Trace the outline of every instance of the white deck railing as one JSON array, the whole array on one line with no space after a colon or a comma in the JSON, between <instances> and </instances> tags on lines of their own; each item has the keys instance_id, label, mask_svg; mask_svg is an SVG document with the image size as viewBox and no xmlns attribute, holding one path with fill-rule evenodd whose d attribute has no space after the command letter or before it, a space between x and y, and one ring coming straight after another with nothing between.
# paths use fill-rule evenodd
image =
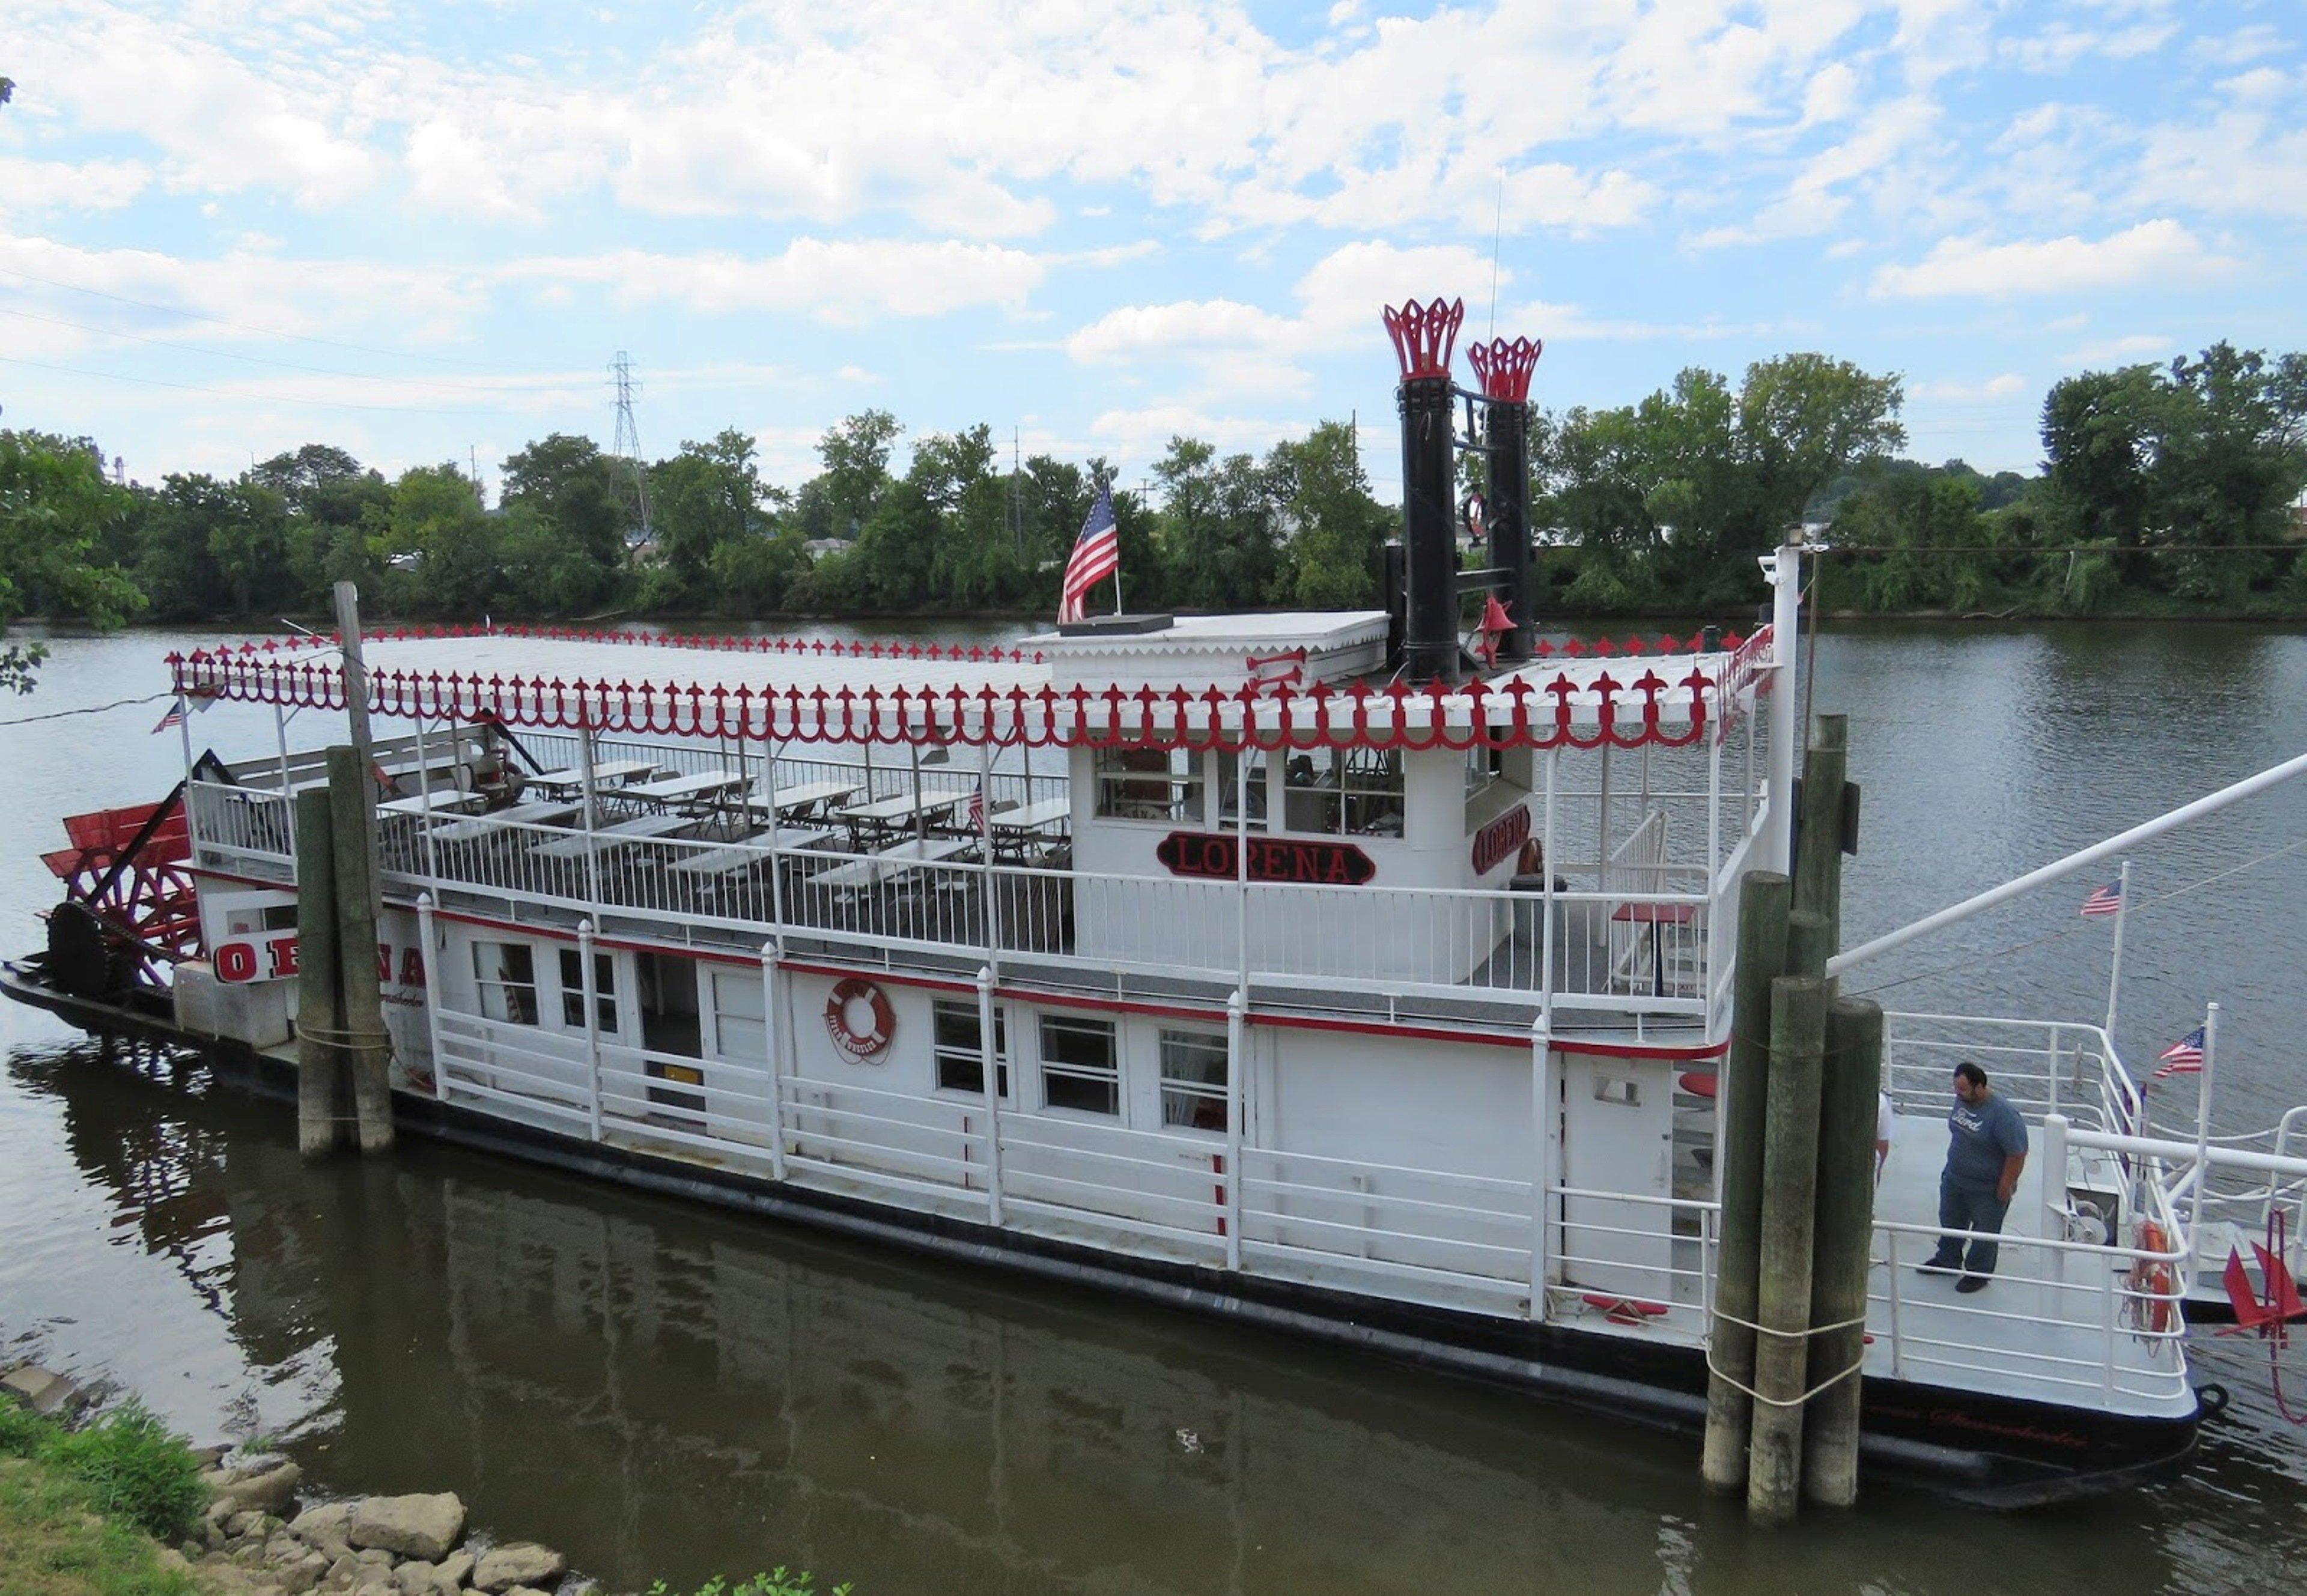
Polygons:
<instances>
[{"instance_id":1,"label":"white deck railing","mask_svg":"<svg viewBox=\"0 0 2307 1596\"><path fill-rule=\"evenodd\" d=\"M1518 1025L1550 1000L1556 1009L1705 1018L1724 982L1715 971L1731 946L1711 928L1705 893L1640 890L1552 892L1293 885L1079 874L1068 869L971 857L907 863L882 878L832 847L785 848L693 837L620 837L605 831L474 818L389 814L379 819L381 862L387 880L414 889L464 893L506 905L550 905L596 919L605 912L659 921L687 938L704 933L753 950L768 939L887 967L913 959L961 957L1042 967L1099 990L1128 977L1193 979L1303 992L1503 1002ZM290 863L289 812L277 792L195 782L190 801L196 845L232 861Z\"/></svg>"}]
</instances>

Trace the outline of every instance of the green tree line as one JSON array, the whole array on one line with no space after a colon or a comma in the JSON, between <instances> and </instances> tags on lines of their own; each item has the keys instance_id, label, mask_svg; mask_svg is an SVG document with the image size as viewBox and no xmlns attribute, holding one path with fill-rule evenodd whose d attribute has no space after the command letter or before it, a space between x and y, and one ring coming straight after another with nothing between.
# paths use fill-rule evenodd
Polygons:
<instances>
[{"instance_id":1,"label":"green tree line","mask_svg":"<svg viewBox=\"0 0 2307 1596\"><path fill-rule=\"evenodd\" d=\"M890 413L869 409L824 433L815 474L793 488L763 481L751 437L733 428L639 468L566 433L538 439L506 460L495 503L454 464L413 468L390 479L333 445L309 443L229 478L184 472L151 486L109 481L94 442L30 432L0 432L0 625L26 614L187 622L325 613L331 582L356 580L371 615L445 619L1051 612L1066 555L1111 462L1033 456L1005 470L989 426L913 437L903 471L892 468L904 431ZM2307 606L2294 504L2307 483L2307 356L2242 351L2222 342L2194 357L2066 377L2044 399L2040 474L1983 476L1958 460L1934 467L1903 459L1902 381L1818 354L1793 354L1750 365L1739 381L1697 368L1632 406L1532 413L1531 500L1546 615L1735 614L1762 594L1754 557L1798 527L1827 547L1821 601L1860 611L2295 613ZM1400 517L1374 496L1351 425L1332 422L1254 457L1179 436L1152 468L1152 494L1115 493L1126 594L1133 608L1350 607L1379 603L1380 548ZM0 655L0 685L26 685L33 659L21 646Z\"/></svg>"}]
</instances>

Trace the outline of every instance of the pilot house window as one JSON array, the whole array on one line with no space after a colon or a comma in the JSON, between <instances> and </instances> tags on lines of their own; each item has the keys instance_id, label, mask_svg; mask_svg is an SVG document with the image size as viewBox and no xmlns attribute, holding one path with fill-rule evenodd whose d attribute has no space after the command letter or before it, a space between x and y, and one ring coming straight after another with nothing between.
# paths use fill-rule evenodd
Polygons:
<instances>
[{"instance_id":1,"label":"pilot house window","mask_svg":"<svg viewBox=\"0 0 2307 1596\"><path fill-rule=\"evenodd\" d=\"M1191 751L1136 747L1100 750L1096 761L1097 813L1100 817L1163 821L1201 822L1204 815L1202 756Z\"/></svg>"},{"instance_id":2,"label":"pilot house window","mask_svg":"<svg viewBox=\"0 0 2307 1596\"><path fill-rule=\"evenodd\" d=\"M1285 820L1291 832L1400 837L1403 829L1404 792L1401 751L1362 748L1334 749L1325 747L1291 754L1285 767Z\"/></svg>"}]
</instances>

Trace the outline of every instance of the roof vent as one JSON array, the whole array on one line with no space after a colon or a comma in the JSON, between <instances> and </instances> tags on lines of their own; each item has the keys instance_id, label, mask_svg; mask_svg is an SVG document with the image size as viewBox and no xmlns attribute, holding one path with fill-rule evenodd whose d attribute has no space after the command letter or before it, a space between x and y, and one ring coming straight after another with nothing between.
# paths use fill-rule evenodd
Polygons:
<instances>
[{"instance_id":1,"label":"roof vent","mask_svg":"<svg viewBox=\"0 0 2307 1596\"><path fill-rule=\"evenodd\" d=\"M1120 614L1086 618L1078 622L1060 623L1057 629L1060 636L1070 638L1093 638L1142 635L1169 631L1175 624L1174 614Z\"/></svg>"}]
</instances>

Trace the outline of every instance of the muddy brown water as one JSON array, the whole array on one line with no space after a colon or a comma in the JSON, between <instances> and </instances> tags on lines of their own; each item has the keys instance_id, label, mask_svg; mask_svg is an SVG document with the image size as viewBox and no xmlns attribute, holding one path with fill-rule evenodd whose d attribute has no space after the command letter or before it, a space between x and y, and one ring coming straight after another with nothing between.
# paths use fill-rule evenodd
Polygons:
<instances>
[{"instance_id":1,"label":"muddy brown water","mask_svg":"<svg viewBox=\"0 0 2307 1596\"><path fill-rule=\"evenodd\" d=\"M1766 1536L1697 1487L1694 1442L1279 1337L844 1242L411 1140L386 1164L303 1167L285 1109L212 1085L200 1061L98 1048L42 1015L7 1007L0 1019L0 1347L133 1389L198 1439L276 1439L327 1489L459 1490L485 1529L547 1541L617 1586L803 1566L867 1592L2269 1592L2298 1589L2307 1563L2307 1434L2283 1421L2257 1348L2211 1343L2198 1368L2237 1394L2185 1480L2110 1499L1997 1517L1897 1493ZM2307 747L2307 638L2248 626L1938 628L1917 625L1830 630L1815 673L1818 705L1850 713L1865 846L1848 871L1851 942ZM2307 837L2307 790L2278 792L2138 854L2131 920L2121 1041L2135 1065L2194 1024L2207 998L2226 1004L2221 1124L2242 1130L2307 1097L2307 849L2251 863ZM176 734L150 735L159 704L0 729L0 947L33 946L61 813L159 796L181 770ZM2105 925L2074 914L2091 881L2051 888L1853 976L1896 1007L2091 1018L2105 1006ZM0 720L155 691L175 636L60 639L37 696L0 705ZM222 705L193 720L200 743L244 758L271 746L270 711Z\"/></svg>"}]
</instances>

